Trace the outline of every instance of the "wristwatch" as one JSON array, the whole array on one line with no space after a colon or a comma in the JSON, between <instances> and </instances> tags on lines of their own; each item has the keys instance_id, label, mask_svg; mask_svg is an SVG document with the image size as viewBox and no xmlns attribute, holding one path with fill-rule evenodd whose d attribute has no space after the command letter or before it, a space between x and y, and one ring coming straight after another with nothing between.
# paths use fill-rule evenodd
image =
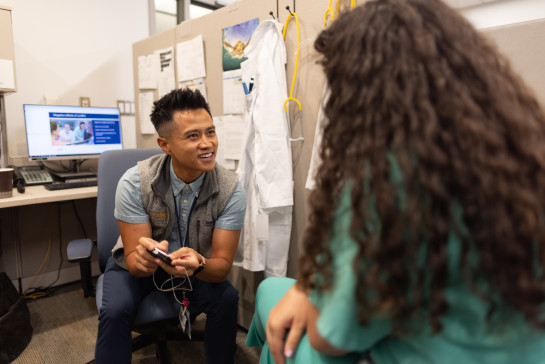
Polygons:
<instances>
[{"instance_id":1,"label":"wristwatch","mask_svg":"<svg viewBox=\"0 0 545 364\"><path fill-rule=\"evenodd\" d=\"M193 275L195 275L202 271L205 267L206 265L206 261L204 257L200 253L199 255L201 259L200 265L194 270Z\"/></svg>"}]
</instances>

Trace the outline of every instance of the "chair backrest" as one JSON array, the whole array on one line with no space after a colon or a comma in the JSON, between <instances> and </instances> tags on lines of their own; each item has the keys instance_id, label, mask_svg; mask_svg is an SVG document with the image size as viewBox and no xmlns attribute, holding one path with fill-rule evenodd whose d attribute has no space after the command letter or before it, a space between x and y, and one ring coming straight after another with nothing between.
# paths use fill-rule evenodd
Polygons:
<instances>
[{"instance_id":1,"label":"chair backrest","mask_svg":"<svg viewBox=\"0 0 545 364\"><path fill-rule=\"evenodd\" d=\"M119 236L119 230L118 223L114 216L115 200L116 189L119 180L126 170L136 165L137 162L148 158L156 154L163 153L161 149L155 148L153 149L129 149L109 151L105 151L101 155L98 162L98 185L96 214L97 234L97 245L99 265L101 271L103 272L108 258L111 254L111 250L115 244Z\"/></svg>"}]
</instances>

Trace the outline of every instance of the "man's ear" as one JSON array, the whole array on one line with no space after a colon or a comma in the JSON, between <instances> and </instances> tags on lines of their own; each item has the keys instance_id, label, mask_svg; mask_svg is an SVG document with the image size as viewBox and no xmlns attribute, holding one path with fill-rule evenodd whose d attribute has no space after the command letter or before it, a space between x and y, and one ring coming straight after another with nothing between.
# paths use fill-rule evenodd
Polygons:
<instances>
[{"instance_id":1,"label":"man's ear","mask_svg":"<svg viewBox=\"0 0 545 364\"><path fill-rule=\"evenodd\" d=\"M163 150L165 154L170 155L170 150L169 146L168 141L166 138L162 137L158 137L157 139L157 143L159 147Z\"/></svg>"}]
</instances>

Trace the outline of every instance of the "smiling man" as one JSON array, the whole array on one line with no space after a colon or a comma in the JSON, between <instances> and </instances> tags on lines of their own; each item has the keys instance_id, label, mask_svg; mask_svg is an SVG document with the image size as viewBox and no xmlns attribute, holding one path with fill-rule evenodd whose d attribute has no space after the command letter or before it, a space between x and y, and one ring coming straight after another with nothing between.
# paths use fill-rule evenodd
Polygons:
<instances>
[{"instance_id":1,"label":"smiling man","mask_svg":"<svg viewBox=\"0 0 545 364\"><path fill-rule=\"evenodd\" d=\"M181 306L181 316L188 316L188 311L194 314L204 312L207 316L204 345L207 363L232 363L235 349L238 291L226 280L236 252L245 212L246 196L234 173L223 168L215 163L218 141L208 104L200 92L185 89L173 91L154 103L151 119L158 134L157 142L164 153L140 162L125 173L119 182L116 194L115 213L120 229L120 238L107 264L104 276L102 304L99 315L99 326L95 357L96 363L129 363L131 359L131 330L141 299L167 282L166 288L173 286L168 280L175 276L174 286L179 285L175 291L163 292L173 301L189 303ZM167 254L171 261L171 265L149 253L156 248ZM188 277L191 283L181 282Z\"/></svg>"}]
</instances>

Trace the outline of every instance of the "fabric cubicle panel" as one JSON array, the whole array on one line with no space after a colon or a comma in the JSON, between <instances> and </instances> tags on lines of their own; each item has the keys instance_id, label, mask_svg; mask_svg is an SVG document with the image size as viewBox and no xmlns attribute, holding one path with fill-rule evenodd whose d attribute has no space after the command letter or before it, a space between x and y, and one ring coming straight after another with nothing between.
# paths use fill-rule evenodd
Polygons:
<instances>
[{"instance_id":1,"label":"fabric cubicle panel","mask_svg":"<svg viewBox=\"0 0 545 364\"><path fill-rule=\"evenodd\" d=\"M542 67L545 63L545 49L542 44L545 44L545 19L531 21L484 29L483 33L495 42L501 52L506 55L509 59L513 68L534 91L541 105L545 106L545 74Z\"/></svg>"}]
</instances>

